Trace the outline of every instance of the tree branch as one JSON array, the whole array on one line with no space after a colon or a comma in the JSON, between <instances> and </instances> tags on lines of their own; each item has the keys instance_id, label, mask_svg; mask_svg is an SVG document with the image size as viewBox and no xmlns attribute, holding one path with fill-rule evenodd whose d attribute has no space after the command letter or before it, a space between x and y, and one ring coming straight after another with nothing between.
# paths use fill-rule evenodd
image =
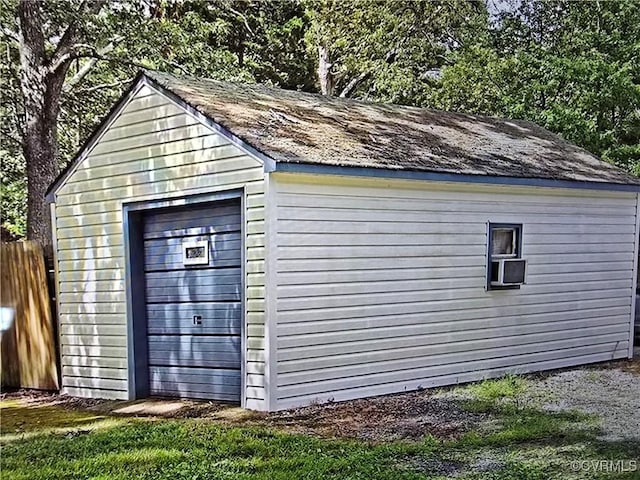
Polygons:
<instances>
[{"instance_id":1,"label":"tree branch","mask_svg":"<svg viewBox=\"0 0 640 480\"><path fill-rule=\"evenodd\" d=\"M52 59L48 70L52 73L56 72L59 68L66 64L66 63L78 58L87 57L92 57L93 53L85 54L80 53L81 49L85 49L91 52L96 52L96 48L92 45L80 43L75 44L65 49L66 51L64 54L56 56L56 58Z\"/></svg>"},{"instance_id":2,"label":"tree branch","mask_svg":"<svg viewBox=\"0 0 640 480\"><path fill-rule=\"evenodd\" d=\"M135 67L140 69L149 70L149 66L139 62L124 60L117 58L101 55L89 57L89 61L66 83L63 89L66 93L73 87L82 81L95 65L99 61L105 61ZM125 83L132 79L121 81L120 83ZM104 85L104 89L109 86ZM178 65L175 65L179 68L182 68ZM97 88L92 89L97 91ZM91 88L87 89L91 91Z\"/></svg>"},{"instance_id":3,"label":"tree branch","mask_svg":"<svg viewBox=\"0 0 640 480\"><path fill-rule=\"evenodd\" d=\"M339 96L341 98L346 98L353 94L357 87L365 81L369 79L374 70L370 69L362 72L357 76L352 79L345 87L341 92ZM385 56L385 63L390 64L394 62L397 55L397 49L391 49Z\"/></svg>"},{"instance_id":4,"label":"tree branch","mask_svg":"<svg viewBox=\"0 0 640 480\"><path fill-rule=\"evenodd\" d=\"M114 88L130 82L134 79L131 77L126 79L108 83L98 84L90 87L79 89L79 91L84 93L91 92L103 89Z\"/></svg>"},{"instance_id":5,"label":"tree branch","mask_svg":"<svg viewBox=\"0 0 640 480\"><path fill-rule=\"evenodd\" d=\"M51 56L50 62L52 66L49 68L53 72L65 61L70 60L70 56L72 52L72 46L77 40L77 31L76 22L74 21L66 29L57 45L55 50ZM84 2L82 2L81 8L83 8Z\"/></svg>"},{"instance_id":6,"label":"tree branch","mask_svg":"<svg viewBox=\"0 0 640 480\"><path fill-rule=\"evenodd\" d=\"M186 75L190 75L190 73L185 67L174 61L172 61L168 64L179 70L184 74ZM140 67L143 68L149 68L147 67Z\"/></svg>"},{"instance_id":7,"label":"tree branch","mask_svg":"<svg viewBox=\"0 0 640 480\"><path fill-rule=\"evenodd\" d=\"M15 41L13 42L19 43L20 41L20 37L18 33L4 26L2 26L1 30L3 35L9 39Z\"/></svg>"},{"instance_id":8,"label":"tree branch","mask_svg":"<svg viewBox=\"0 0 640 480\"><path fill-rule=\"evenodd\" d=\"M98 62L100 59L96 57L93 57L88 59L74 75L70 79L66 81L63 87L63 91L67 92L73 87L82 81L88 74Z\"/></svg>"},{"instance_id":9,"label":"tree branch","mask_svg":"<svg viewBox=\"0 0 640 480\"><path fill-rule=\"evenodd\" d=\"M231 5L227 5L227 9L234 14L242 19L246 29L247 29L250 34L254 35L253 31L249 25L248 21L245 15L231 7Z\"/></svg>"},{"instance_id":10,"label":"tree branch","mask_svg":"<svg viewBox=\"0 0 640 480\"><path fill-rule=\"evenodd\" d=\"M346 98L350 96L360 84L367 80L372 74L372 70L369 69L360 73L360 74L352 79L344 88L339 95L340 98Z\"/></svg>"},{"instance_id":11,"label":"tree branch","mask_svg":"<svg viewBox=\"0 0 640 480\"><path fill-rule=\"evenodd\" d=\"M89 58L73 76L72 78L65 82L63 89L66 92L79 83L86 77L93 68L101 59L105 59L105 55L114 50L116 44L124 38L123 36L117 36L105 46L98 50L97 50L92 46L87 46L94 51L87 57ZM78 56L74 58L81 58Z\"/></svg>"},{"instance_id":12,"label":"tree branch","mask_svg":"<svg viewBox=\"0 0 640 480\"><path fill-rule=\"evenodd\" d=\"M68 26L57 45L55 50L50 59L50 72L54 72L67 62L77 57L75 55L77 50L80 45L90 48L94 48L85 44L78 44L79 37L78 26L79 16L84 13L92 15L98 13L105 2L99 1L92 1L87 9L87 0L82 0L76 12L76 17Z\"/></svg>"}]
</instances>

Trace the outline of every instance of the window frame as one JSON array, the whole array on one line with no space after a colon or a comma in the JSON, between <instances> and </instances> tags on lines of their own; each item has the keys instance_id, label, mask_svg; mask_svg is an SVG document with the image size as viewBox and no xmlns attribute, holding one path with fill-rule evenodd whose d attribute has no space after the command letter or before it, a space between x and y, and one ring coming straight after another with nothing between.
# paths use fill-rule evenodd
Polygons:
<instances>
[{"instance_id":1,"label":"window frame","mask_svg":"<svg viewBox=\"0 0 640 480\"><path fill-rule=\"evenodd\" d=\"M183 240L182 247L182 261L184 266L202 266L210 264L210 256L209 252L210 246L210 242L208 239L200 240L192 240L190 239L186 241ZM189 257L188 251L193 248L203 248L204 257Z\"/></svg>"},{"instance_id":2,"label":"window frame","mask_svg":"<svg viewBox=\"0 0 640 480\"><path fill-rule=\"evenodd\" d=\"M522 248L523 224L509 223L487 222L487 250L486 273L486 290L516 290L520 289L521 285L508 285L500 286L491 284L491 279L492 263L494 259L503 259L505 258L522 259ZM515 255L498 255L494 257L492 254L493 238L493 230L515 230Z\"/></svg>"}]
</instances>

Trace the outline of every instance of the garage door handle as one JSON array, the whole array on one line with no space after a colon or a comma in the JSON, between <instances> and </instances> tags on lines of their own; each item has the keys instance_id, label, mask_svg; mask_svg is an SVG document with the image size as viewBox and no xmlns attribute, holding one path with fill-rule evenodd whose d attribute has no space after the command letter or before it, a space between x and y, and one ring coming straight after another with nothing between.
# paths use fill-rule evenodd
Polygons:
<instances>
[{"instance_id":1,"label":"garage door handle","mask_svg":"<svg viewBox=\"0 0 640 480\"><path fill-rule=\"evenodd\" d=\"M193 324L196 325L201 325L202 323L202 316L198 315L194 315L193 318Z\"/></svg>"}]
</instances>

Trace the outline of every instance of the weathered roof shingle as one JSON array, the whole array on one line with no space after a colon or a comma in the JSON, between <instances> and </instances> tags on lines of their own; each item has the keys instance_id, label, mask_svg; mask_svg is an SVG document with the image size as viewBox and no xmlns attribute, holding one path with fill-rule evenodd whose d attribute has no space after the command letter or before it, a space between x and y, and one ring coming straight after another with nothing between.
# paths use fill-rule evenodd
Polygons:
<instances>
[{"instance_id":1,"label":"weathered roof shingle","mask_svg":"<svg viewBox=\"0 0 640 480\"><path fill-rule=\"evenodd\" d=\"M640 184L640 180L531 122L441 111L412 107L356 101L253 85L226 82L146 71L147 76L276 162L289 162L325 165L476 175L533 178L625 184Z\"/></svg>"}]
</instances>

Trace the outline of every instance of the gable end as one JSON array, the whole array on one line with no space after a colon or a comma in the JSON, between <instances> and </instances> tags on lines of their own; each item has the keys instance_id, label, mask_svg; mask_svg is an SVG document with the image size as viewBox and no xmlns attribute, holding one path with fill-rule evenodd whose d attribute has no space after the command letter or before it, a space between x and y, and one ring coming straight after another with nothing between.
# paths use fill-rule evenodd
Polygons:
<instances>
[{"instance_id":1,"label":"gable end","mask_svg":"<svg viewBox=\"0 0 640 480\"><path fill-rule=\"evenodd\" d=\"M146 87L166 99L215 133L219 134L227 139L231 143L249 155L262 162L266 171L275 170L275 162L271 159L195 108L141 72L132 82L130 86L108 113L99 125L84 143L75 156L62 171L47 191L45 198L46 202L55 202L55 195L79 166L89 155L94 148L121 114L141 90Z\"/></svg>"}]
</instances>

